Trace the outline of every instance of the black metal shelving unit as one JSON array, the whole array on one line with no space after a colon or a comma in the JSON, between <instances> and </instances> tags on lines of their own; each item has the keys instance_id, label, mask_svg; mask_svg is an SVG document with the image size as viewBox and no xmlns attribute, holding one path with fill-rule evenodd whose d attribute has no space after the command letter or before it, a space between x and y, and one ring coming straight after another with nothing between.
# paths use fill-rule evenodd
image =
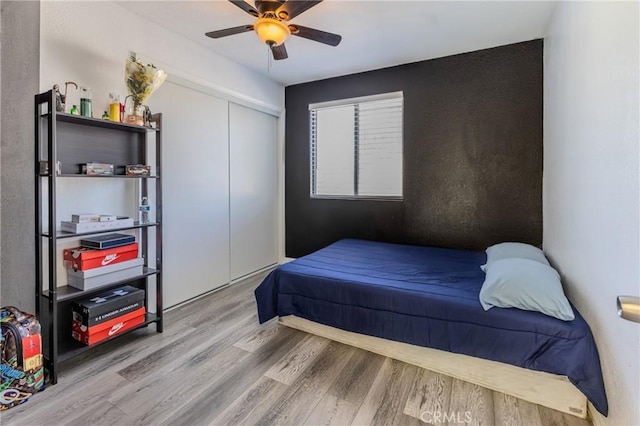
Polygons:
<instances>
[{"instance_id":1,"label":"black metal shelving unit","mask_svg":"<svg viewBox=\"0 0 640 426\"><path fill-rule=\"evenodd\" d=\"M52 384L57 382L59 362L69 359L121 336L154 323L158 332L163 332L162 297L162 192L161 166L162 162L161 113L152 116L153 127L146 127L61 113L55 110L55 94L51 91L35 95L35 229L36 313L42 324L44 361ZM155 185L155 222L143 224L136 222L134 226L89 233L71 233L57 230L59 222L56 213L56 188L60 181L77 178L88 179L122 179L137 180L140 197L149 196L150 185ZM60 241L67 241L84 236L117 232L125 229L138 230L138 241L141 255L145 258L142 275L85 291L58 282L58 258L63 250L58 247ZM145 304L147 312L143 323L123 333L111 337L95 345L85 346L71 337L71 303L75 300L125 284L132 285L146 290ZM97 160L117 165L134 164L149 164L150 158L155 164L155 174L150 176L130 176L119 174L108 176L89 176L80 174L80 164ZM149 254L150 238L155 234L155 258L150 263ZM155 277L155 301L149 300L150 277ZM43 160L48 163L48 173L41 173L40 164ZM61 161L61 170L56 172L57 161ZM155 313L149 311L150 305L155 305Z\"/></svg>"}]
</instances>

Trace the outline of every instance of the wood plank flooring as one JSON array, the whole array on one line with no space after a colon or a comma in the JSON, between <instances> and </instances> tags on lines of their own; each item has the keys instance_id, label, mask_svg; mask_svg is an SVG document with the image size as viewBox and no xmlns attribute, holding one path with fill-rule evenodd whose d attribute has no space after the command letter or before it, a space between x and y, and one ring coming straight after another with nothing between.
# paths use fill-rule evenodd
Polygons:
<instances>
[{"instance_id":1,"label":"wood plank flooring","mask_svg":"<svg viewBox=\"0 0 640 426\"><path fill-rule=\"evenodd\" d=\"M474 385L378 355L279 325L274 321L259 326L252 292L265 275L260 274L165 314L165 333L157 334L152 325L63 363L58 384L34 396L25 404L0 414L0 424L7 425L302 425L530 425L587 426L589 422Z\"/></svg>"}]
</instances>

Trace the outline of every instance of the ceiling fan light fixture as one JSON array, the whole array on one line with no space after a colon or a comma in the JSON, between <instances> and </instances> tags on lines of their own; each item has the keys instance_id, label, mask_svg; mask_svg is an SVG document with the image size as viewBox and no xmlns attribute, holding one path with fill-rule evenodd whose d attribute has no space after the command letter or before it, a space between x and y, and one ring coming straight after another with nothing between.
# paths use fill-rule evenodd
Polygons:
<instances>
[{"instance_id":1,"label":"ceiling fan light fixture","mask_svg":"<svg viewBox=\"0 0 640 426\"><path fill-rule=\"evenodd\" d=\"M287 25L284 24L276 19L270 18L259 18L254 24L254 29L258 36L264 43L278 46L285 42L287 38L291 35L291 32Z\"/></svg>"}]
</instances>

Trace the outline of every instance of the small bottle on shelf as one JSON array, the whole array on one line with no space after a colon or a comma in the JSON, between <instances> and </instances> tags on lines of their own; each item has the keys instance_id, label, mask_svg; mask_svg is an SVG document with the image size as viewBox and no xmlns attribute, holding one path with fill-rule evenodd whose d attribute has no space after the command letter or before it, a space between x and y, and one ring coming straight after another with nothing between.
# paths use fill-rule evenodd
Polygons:
<instances>
[{"instance_id":1,"label":"small bottle on shelf","mask_svg":"<svg viewBox=\"0 0 640 426\"><path fill-rule=\"evenodd\" d=\"M76 105L73 105L70 111L70 114L73 115L79 115L79 113L78 109Z\"/></svg>"},{"instance_id":2,"label":"small bottle on shelf","mask_svg":"<svg viewBox=\"0 0 640 426\"><path fill-rule=\"evenodd\" d=\"M80 104L80 115L87 117L92 117L92 108L91 89L87 87L81 87Z\"/></svg>"},{"instance_id":3,"label":"small bottle on shelf","mask_svg":"<svg viewBox=\"0 0 640 426\"><path fill-rule=\"evenodd\" d=\"M140 224L146 224L150 223L149 216L150 210L150 206L147 197L142 197L141 203L139 208L140 212Z\"/></svg>"},{"instance_id":4,"label":"small bottle on shelf","mask_svg":"<svg viewBox=\"0 0 640 426\"><path fill-rule=\"evenodd\" d=\"M109 120L110 118L109 113L106 111L105 110L101 118L104 120Z\"/></svg>"},{"instance_id":5,"label":"small bottle on shelf","mask_svg":"<svg viewBox=\"0 0 640 426\"><path fill-rule=\"evenodd\" d=\"M110 93L109 96L110 100L109 109L109 120L116 122L121 122L120 103L120 96L115 93Z\"/></svg>"}]
</instances>

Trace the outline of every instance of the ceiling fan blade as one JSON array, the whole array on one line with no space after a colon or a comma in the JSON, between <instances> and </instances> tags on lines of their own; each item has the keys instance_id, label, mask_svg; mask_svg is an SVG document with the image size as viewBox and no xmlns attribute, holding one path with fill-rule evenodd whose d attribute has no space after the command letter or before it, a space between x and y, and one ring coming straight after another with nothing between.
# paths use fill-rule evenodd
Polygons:
<instances>
[{"instance_id":1,"label":"ceiling fan blade","mask_svg":"<svg viewBox=\"0 0 640 426\"><path fill-rule=\"evenodd\" d=\"M271 49L272 53L275 60L280 60L288 58L288 56L286 48L284 44L285 43L282 44L277 46L272 44Z\"/></svg>"},{"instance_id":2,"label":"ceiling fan blade","mask_svg":"<svg viewBox=\"0 0 640 426\"><path fill-rule=\"evenodd\" d=\"M259 17L259 12L253 7L244 1L242 0L228 0L232 3L246 12L255 17Z\"/></svg>"},{"instance_id":3,"label":"ceiling fan blade","mask_svg":"<svg viewBox=\"0 0 640 426\"><path fill-rule=\"evenodd\" d=\"M276 13L281 20L287 21L299 15L314 6L321 2L323 0L288 0L277 9Z\"/></svg>"},{"instance_id":4,"label":"ceiling fan blade","mask_svg":"<svg viewBox=\"0 0 640 426\"><path fill-rule=\"evenodd\" d=\"M294 35L322 43L332 46L337 46L341 41L342 37L339 35L315 29L298 25L289 25L289 29L291 30L291 34Z\"/></svg>"},{"instance_id":5,"label":"ceiling fan blade","mask_svg":"<svg viewBox=\"0 0 640 426\"><path fill-rule=\"evenodd\" d=\"M205 33L205 35L211 38L217 39L223 37L251 31L254 29L252 25L244 25L242 26L234 27Z\"/></svg>"}]
</instances>

